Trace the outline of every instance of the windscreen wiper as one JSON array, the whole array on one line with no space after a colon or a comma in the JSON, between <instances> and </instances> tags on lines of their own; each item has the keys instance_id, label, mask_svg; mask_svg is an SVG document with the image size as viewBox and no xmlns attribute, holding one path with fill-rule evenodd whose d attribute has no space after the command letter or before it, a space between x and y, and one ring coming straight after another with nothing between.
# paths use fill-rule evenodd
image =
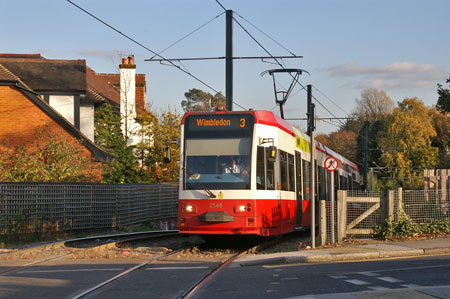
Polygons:
<instances>
[{"instance_id":1,"label":"windscreen wiper","mask_svg":"<svg viewBox=\"0 0 450 299\"><path fill-rule=\"evenodd\" d=\"M216 198L217 197L211 190L210 191L206 185L200 182L195 182L201 186L202 190L206 192L208 196L208 197L212 198ZM189 175L191 175L190 173Z\"/></svg>"}]
</instances>

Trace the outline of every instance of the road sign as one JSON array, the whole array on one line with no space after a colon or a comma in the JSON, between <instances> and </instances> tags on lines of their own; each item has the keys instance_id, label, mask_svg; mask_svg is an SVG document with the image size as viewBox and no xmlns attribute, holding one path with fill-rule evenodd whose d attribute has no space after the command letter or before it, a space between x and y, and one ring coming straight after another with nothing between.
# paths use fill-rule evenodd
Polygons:
<instances>
[{"instance_id":1,"label":"road sign","mask_svg":"<svg viewBox=\"0 0 450 299\"><path fill-rule=\"evenodd\" d=\"M333 157L328 157L324 162L324 166L327 170L332 172L333 171L337 170L339 163L337 159Z\"/></svg>"}]
</instances>

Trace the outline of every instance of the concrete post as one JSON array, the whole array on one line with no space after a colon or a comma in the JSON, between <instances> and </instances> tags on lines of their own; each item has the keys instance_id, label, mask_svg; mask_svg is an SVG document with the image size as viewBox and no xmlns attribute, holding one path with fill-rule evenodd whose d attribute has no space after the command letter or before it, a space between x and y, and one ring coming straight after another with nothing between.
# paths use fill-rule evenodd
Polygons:
<instances>
[{"instance_id":1,"label":"concrete post","mask_svg":"<svg viewBox=\"0 0 450 299\"><path fill-rule=\"evenodd\" d=\"M393 190L388 190L388 194L386 208L386 218L390 220L388 221L393 221L394 219L394 209L395 191Z\"/></svg>"},{"instance_id":2,"label":"concrete post","mask_svg":"<svg viewBox=\"0 0 450 299\"><path fill-rule=\"evenodd\" d=\"M319 201L320 209L320 245L322 246L326 244L327 236L327 229L326 225L327 223L326 206L326 202L325 200L321 200Z\"/></svg>"},{"instance_id":3,"label":"concrete post","mask_svg":"<svg viewBox=\"0 0 450 299\"><path fill-rule=\"evenodd\" d=\"M337 228L338 233L338 243L342 242L344 237L346 237L347 215L347 191L343 190L338 190L337 204L338 206L338 225L337 223L338 229Z\"/></svg>"}]
</instances>

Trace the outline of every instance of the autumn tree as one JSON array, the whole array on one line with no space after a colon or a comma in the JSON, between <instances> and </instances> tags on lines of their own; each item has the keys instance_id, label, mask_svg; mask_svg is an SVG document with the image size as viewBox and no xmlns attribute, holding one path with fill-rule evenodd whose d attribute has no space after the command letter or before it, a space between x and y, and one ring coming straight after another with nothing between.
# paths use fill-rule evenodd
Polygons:
<instances>
[{"instance_id":1,"label":"autumn tree","mask_svg":"<svg viewBox=\"0 0 450 299\"><path fill-rule=\"evenodd\" d=\"M385 91L372 88L362 90L361 94L361 98L355 100L356 106L352 114L359 120L363 121L368 121L372 123L376 122L376 121L385 119L392 111L395 105L394 103L386 93Z\"/></svg>"},{"instance_id":2,"label":"autumn tree","mask_svg":"<svg viewBox=\"0 0 450 299\"><path fill-rule=\"evenodd\" d=\"M394 109L392 114L389 118L389 125L386 132L383 133L380 139L380 144L383 149L381 156L381 161L387 168L390 177L406 188L417 188L421 186L424 181L420 179L424 168L433 167L437 165L437 161L438 149L431 145L431 139L437 135L429 115L429 110L421 101L416 98L407 98L398 104L398 108ZM407 177L409 180L402 180Z\"/></svg>"},{"instance_id":3,"label":"autumn tree","mask_svg":"<svg viewBox=\"0 0 450 299\"><path fill-rule=\"evenodd\" d=\"M168 111L163 113L157 118L155 118L152 127L152 131L153 137L152 146L148 148L148 153L144 161L149 177L149 182L177 182L179 175L179 162L180 150L177 142L180 138L181 115L176 112ZM171 163L163 163L163 147L169 146L171 150Z\"/></svg>"},{"instance_id":4,"label":"autumn tree","mask_svg":"<svg viewBox=\"0 0 450 299\"><path fill-rule=\"evenodd\" d=\"M437 83L438 89L438 97L437 106L436 104L437 109L443 113L449 113L450 111L450 88L443 88L442 84ZM449 77L446 81L446 83L450 83L450 75Z\"/></svg>"},{"instance_id":5,"label":"autumn tree","mask_svg":"<svg viewBox=\"0 0 450 299\"><path fill-rule=\"evenodd\" d=\"M182 107L185 112L192 111L212 111L216 106L221 105L225 105L226 101L225 97L219 92L214 95L211 94L198 89L193 88L184 94L185 98L181 103Z\"/></svg>"},{"instance_id":6,"label":"autumn tree","mask_svg":"<svg viewBox=\"0 0 450 299\"><path fill-rule=\"evenodd\" d=\"M439 148L439 161L438 168L446 169L450 168L450 112L439 112L435 106L429 112L429 117L431 120L434 128L436 132L436 136L432 137L432 146Z\"/></svg>"},{"instance_id":7,"label":"autumn tree","mask_svg":"<svg viewBox=\"0 0 450 299\"><path fill-rule=\"evenodd\" d=\"M356 157L356 152L355 150L357 146L357 135L355 132L347 130L339 130L339 131L331 133L327 135L317 135L316 140L333 150L351 160L351 161L355 161Z\"/></svg>"}]
</instances>

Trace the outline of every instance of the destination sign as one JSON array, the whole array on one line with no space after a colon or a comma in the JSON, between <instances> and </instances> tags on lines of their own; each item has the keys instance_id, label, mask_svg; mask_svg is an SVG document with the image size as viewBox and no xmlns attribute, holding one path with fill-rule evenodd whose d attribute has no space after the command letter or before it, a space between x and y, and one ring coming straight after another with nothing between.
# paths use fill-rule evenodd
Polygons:
<instances>
[{"instance_id":1,"label":"destination sign","mask_svg":"<svg viewBox=\"0 0 450 299\"><path fill-rule=\"evenodd\" d=\"M253 130L254 120L253 115L249 114L203 114L201 115L190 115L186 118L185 123L185 127L187 134L192 133L209 132L228 132L232 135L237 134L241 135L242 134L246 135L250 134Z\"/></svg>"}]
</instances>

